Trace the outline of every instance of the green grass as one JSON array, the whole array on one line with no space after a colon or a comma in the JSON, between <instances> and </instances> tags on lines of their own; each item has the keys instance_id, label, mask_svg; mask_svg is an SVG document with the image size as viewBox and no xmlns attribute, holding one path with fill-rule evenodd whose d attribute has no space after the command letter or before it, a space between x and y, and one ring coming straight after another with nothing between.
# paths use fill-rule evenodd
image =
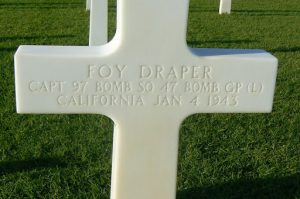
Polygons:
<instances>
[{"instance_id":1,"label":"green grass","mask_svg":"<svg viewBox=\"0 0 300 199\"><path fill-rule=\"evenodd\" d=\"M244 48L265 49L279 58L279 66L273 112L269 114L199 114L191 116L184 121L181 130L178 170L178 187L177 198L182 199L215 198L300 198L300 79L300 7L299 0L233 0L233 11L231 15L218 15L218 0L191 0L187 41L191 47ZM0 0L0 136L0 198L109 198L113 122L104 116L86 115L17 115L15 108L13 55L20 44L63 45L88 45L88 14L85 10L85 0ZM115 29L115 10L114 3L110 2L110 23L109 35L112 39Z\"/></svg>"}]
</instances>

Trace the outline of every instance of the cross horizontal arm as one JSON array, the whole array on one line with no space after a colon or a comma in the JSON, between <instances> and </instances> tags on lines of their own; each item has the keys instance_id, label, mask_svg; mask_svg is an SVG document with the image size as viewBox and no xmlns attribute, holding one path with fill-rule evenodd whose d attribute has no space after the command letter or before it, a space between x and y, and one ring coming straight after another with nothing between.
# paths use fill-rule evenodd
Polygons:
<instances>
[{"instance_id":1,"label":"cross horizontal arm","mask_svg":"<svg viewBox=\"0 0 300 199\"><path fill-rule=\"evenodd\" d=\"M15 57L16 77L17 110L21 113L92 113L105 114L117 111L122 107L124 111L147 108L151 108L155 110L180 111L184 117L194 113L209 112L271 112L277 68L277 59L264 51L253 50L211 49L191 49L191 53L182 57L178 56L171 59L155 55L147 56L137 52L130 55L116 50L109 44L101 47L52 47L26 46L20 47ZM141 59L135 59L136 55Z\"/></svg>"}]
</instances>

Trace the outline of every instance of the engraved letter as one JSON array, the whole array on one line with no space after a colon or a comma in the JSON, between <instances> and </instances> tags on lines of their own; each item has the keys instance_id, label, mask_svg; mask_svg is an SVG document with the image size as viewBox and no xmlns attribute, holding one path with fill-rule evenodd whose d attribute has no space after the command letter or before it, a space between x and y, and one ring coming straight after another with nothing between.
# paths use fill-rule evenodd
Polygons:
<instances>
[{"instance_id":1,"label":"engraved letter","mask_svg":"<svg viewBox=\"0 0 300 199\"><path fill-rule=\"evenodd\" d=\"M99 68L98 73L101 78L108 78L112 75L112 71L110 67L107 65L101 65Z\"/></svg>"},{"instance_id":2,"label":"engraved letter","mask_svg":"<svg viewBox=\"0 0 300 199\"><path fill-rule=\"evenodd\" d=\"M89 65L88 68L88 78L92 78L92 74L94 73L94 69L97 67L94 65Z\"/></svg>"},{"instance_id":3,"label":"engraved letter","mask_svg":"<svg viewBox=\"0 0 300 199\"><path fill-rule=\"evenodd\" d=\"M36 82L32 81L30 81L29 84L29 90L32 92L39 90L37 88L37 86L33 86L37 84Z\"/></svg>"},{"instance_id":4,"label":"engraved letter","mask_svg":"<svg viewBox=\"0 0 300 199\"><path fill-rule=\"evenodd\" d=\"M184 78L185 73L187 73L189 69L187 69L189 68L185 66L181 66L181 79L185 79Z\"/></svg>"},{"instance_id":5,"label":"engraved letter","mask_svg":"<svg viewBox=\"0 0 300 199\"><path fill-rule=\"evenodd\" d=\"M194 79L199 78L199 74L197 68L198 68L199 70L200 66L193 66L192 69L192 78Z\"/></svg>"},{"instance_id":6,"label":"engraved letter","mask_svg":"<svg viewBox=\"0 0 300 199\"><path fill-rule=\"evenodd\" d=\"M175 71L174 67L171 67L169 72L166 77L168 78L166 79L177 79L176 69Z\"/></svg>"},{"instance_id":7,"label":"engraved letter","mask_svg":"<svg viewBox=\"0 0 300 199\"><path fill-rule=\"evenodd\" d=\"M203 78L206 79L212 79L210 75L211 71L211 67L207 66L204 66L204 71Z\"/></svg>"},{"instance_id":8,"label":"engraved letter","mask_svg":"<svg viewBox=\"0 0 300 199\"><path fill-rule=\"evenodd\" d=\"M65 101L64 96L60 95L57 99L57 103L60 105L66 105L66 99Z\"/></svg>"},{"instance_id":9,"label":"engraved letter","mask_svg":"<svg viewBox=\"0 0 300 199\"><path fill-rule=\"evenodd\" d=\"M140 78L149 78L151 76L152 72L150 67L143 65L141 65L140 68Z\"/></svg>"},{"instance_id":10,"label":"engraved letter","mask_svg":"<svg viewBox=\"0 0 300 199\"><path fill-rule=\"evenodd\" d=\"M117 70L119 73L119 78L121 79L123 76L123 71L127 66L126 65L120 66L121 65L116 65Z\"/></svg>"},{"instance_id":11,"label":"engraved letter","mask_svg":"<svg viewBox=\"0 0 300 199\"><path fill-rule=\"evenodd\" d=\"M155 73L156 71L155 77L156 79L160 79L158 78L163 79L163 75L161 74L163 70L163 67L160 65L156 65L156 69Z\"/></svg>"}]
</instances>

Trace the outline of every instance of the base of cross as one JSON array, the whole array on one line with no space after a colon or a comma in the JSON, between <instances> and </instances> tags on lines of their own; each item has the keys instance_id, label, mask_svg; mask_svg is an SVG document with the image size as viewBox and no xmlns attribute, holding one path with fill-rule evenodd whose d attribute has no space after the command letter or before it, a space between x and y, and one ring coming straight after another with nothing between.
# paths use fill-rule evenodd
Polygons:
<instances>
[{"instance_id":1,"label":"base of cross","mask_svg":"<svg viewBox=\"0 0 300 199\"><path fill-rule=\"evenodd\" d=\"M231 4L232 4L231 0L220 0L219 14L230 14L231 12Z\"/></svg>"}]
</instances>

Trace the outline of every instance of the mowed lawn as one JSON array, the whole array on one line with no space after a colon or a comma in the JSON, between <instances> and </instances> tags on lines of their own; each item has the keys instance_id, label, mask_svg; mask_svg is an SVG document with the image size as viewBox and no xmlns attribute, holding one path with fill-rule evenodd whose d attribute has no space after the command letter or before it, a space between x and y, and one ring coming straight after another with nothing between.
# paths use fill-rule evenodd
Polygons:
<instances>
[{"instance_id":1,"label":"mowed lawn","mask_svg":"<svg viewBox=\"0 0 300 199\"><path fill-rule=\"evenodd\" d=\"M218 15L218 0L191 0L187 38L188 44L193 47L239 48L264 49L270 52L279 59L279 66L273 112L269 114L200 114L192 115L184 121L180 130L180 141L177 186L177 199L219 198L260 198L300 198L300 79L300 0L233 0L232 15ZM0 0L0 198L102 198L109 198L110 188L112 141L113 124L110 119L100 115L17 115L15 107L14 80L14 69L13 56L18 46L24 44L53 45L88 45L88 35L89 13L85 11L85 0ZM109 38L113 37L115 30L115 2L110 1L109 10Z\"/></svg>"}]
</instances>

